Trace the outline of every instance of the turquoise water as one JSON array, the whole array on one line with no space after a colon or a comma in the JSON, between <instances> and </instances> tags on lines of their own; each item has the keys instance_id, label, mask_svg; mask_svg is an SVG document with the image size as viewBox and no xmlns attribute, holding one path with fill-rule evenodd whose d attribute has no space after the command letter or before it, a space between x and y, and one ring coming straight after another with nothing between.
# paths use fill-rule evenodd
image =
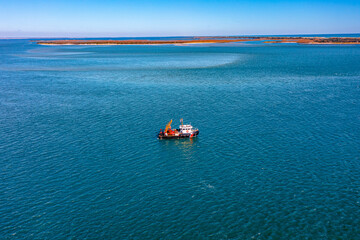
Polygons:
<instances>
[{"instance_id":1,"label":"turquoise water","mask_svg":"<svg viewBox=\"0 0 360 240\"><path fill-rule=\"evenodd\" d=\"M360 239L360 46L319 46L288 44L247 44L170 46L40 46L25 40L0 40L0 234L2 239L261 239ZM172 118L176 127L180 118L200 129L198 139L159 140L154 136Z\"/></svg>"}]
</instances>

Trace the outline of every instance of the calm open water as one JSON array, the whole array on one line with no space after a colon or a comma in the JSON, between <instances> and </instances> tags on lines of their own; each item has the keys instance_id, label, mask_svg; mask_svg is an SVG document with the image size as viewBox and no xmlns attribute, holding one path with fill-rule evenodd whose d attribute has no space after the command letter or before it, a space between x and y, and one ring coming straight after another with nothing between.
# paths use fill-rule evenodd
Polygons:
<instances>
[{"instance_id":1,"label":"calm open water","mask_svg":"<svg viewBox=\"0 0 360 240\"><path fill-rule=\"evenodd\" d=\"M270 239L360 239L360 46L319 46L288 44L250 44L167 46L39 46L26 40L0 40L0 239ZM181 118L200 129L199 138L192 140L157 140L155 135L171 118L176 128Z\"/></svg>"}]
</instances>

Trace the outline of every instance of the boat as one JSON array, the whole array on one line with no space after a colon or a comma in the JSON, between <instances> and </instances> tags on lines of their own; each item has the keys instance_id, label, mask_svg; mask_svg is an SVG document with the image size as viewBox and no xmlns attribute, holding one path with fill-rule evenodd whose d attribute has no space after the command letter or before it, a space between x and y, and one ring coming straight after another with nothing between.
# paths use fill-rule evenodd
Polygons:
<instances>
[{"instance_id":1,"label":"boat","mask_svg":"<svg viewBox=\"0 0 360 240\"><path fill-rule=\"evenodd\" d=\"M182 119L180 120L181 124L178 129L173 129L171 128L172 120L166 125L165 130L160 129L158 136L159 139L174 139L187 138L191 138L195 137L199 134L199 130L195 128L190 124L183 125L183 119Z\"/></svg>"}]
</instances>

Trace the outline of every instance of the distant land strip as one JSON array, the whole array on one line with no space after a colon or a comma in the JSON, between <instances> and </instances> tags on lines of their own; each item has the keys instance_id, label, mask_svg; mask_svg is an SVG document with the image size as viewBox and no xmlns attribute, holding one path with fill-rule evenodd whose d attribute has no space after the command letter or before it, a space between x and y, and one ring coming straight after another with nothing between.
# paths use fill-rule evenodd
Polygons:
<instances>
[{"instance_id":1,"label":"distant land strip","mask_svg":"<svg viewBox=\"0 0 360 240\"><path fill-rule=\"evenodd\" d=\"M212 43L232 43L241 42L258 41L262 41L265 43L287 43L310 44L360 44L360 37L240 37L222 36L217 37L193 37L188 39L168 40L141 40L137 39L131 40L82 40L78 39L62 40L42 40L36 41L37 44L46 45L149 45L172 44L189 44Z\"/></svg>"}]
</instances>

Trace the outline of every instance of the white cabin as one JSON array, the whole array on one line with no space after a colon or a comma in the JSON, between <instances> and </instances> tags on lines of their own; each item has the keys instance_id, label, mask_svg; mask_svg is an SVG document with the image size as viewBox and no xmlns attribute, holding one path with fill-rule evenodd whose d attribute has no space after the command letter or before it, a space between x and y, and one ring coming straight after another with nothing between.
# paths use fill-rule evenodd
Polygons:
<instances>
[{"instance_id":1,"label":"white cabin","mask_svg":"<svg viewBox=\"0 0 360 240\"><path fill-rule=\"evenodd\" d=\"M189 134L193 133L193 129L192 125L180 125L179 127L181 135L182 134Z\"/></svg>"}]
</instances>

